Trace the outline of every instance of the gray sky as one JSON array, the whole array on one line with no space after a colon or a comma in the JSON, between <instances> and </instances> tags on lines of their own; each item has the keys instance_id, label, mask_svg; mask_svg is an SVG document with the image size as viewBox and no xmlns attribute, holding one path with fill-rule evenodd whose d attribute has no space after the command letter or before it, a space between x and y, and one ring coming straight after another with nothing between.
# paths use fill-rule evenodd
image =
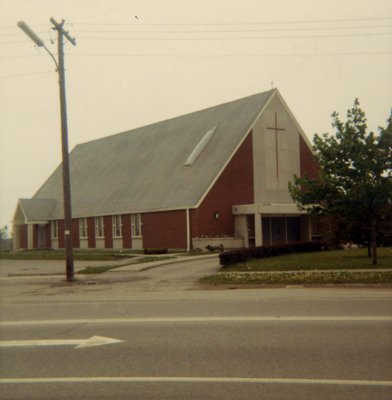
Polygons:
<instances>
[{"instance_id":1,"label":"gray sky","mask_svg":"<svg viewBox=\"0 0 392 400\"><path fill-rule=\"evenodd\" d=\"M11 224L18 198L30 198L61 162L59 96L57 75L53 62L44 49L34 47L33 43L15 24L22 19L43 39L51 52L57 54L56 34L51 28L50 17L66 21L65 27L76 40L78 45L65 44L65 53L69 138L69 147L88 141L267 90L273 86L278 88L309 138L315 133L332 132L330 115L335 110L344 115L357 96L368 119L369 130L377 131L378 126L384 126L392 105L392 2L387 0L74 0L0 0L0 227Z\"/></svg>"}]
</instances>

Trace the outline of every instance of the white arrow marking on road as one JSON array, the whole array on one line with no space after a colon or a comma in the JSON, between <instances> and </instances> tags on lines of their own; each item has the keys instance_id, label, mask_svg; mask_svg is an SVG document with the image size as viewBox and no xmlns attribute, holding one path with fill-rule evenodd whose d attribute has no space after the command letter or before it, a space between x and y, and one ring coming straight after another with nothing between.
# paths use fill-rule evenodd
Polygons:
<instances>
[{"instance_id":1,"label":"white arrow marking on road","mask_svg":"<svg viewBox=\"0 0 392 400\"><path fill-rule=\"evenodd\" d=\"M123 342L123 340L116 339L98 336L93 336L88 339L54 339L34 340L30 340L0 341L0 347L32 347L55 346L75 346L75 348L80 348L98 346L116 343Z\"/></svg>"}]
</instances>

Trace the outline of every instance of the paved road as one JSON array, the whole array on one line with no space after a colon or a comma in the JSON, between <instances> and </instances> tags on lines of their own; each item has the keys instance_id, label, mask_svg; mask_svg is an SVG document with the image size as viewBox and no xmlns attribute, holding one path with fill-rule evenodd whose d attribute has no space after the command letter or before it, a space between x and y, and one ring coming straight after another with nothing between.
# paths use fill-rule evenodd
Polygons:
<instances>
[{"instance_id":1,"label":"paved road","mask_svg":"<svg viewBox=\"0 0 392 400\"><path fill-rule=\"evenodd\" d=\"M392 291L387 289L308 289L298 288L253 290L200 290L194 283L195 277L216 270L216 260L196 260L186 265L172 265L138 273L114 273L72 286L45 278L21 278L2 281L0 310L2 322L0 326L1 364L0 399L259 399L390 399L392 395ZM76 348L76 343L94 336L119 339L121 342L92 347Z\"/></svg>"}]
</instances>

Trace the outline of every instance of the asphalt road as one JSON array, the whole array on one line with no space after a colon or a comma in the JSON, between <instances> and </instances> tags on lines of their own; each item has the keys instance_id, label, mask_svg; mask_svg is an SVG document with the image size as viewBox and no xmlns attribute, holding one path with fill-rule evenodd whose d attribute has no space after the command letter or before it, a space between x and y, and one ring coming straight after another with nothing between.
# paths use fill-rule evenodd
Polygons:
<instances>
[{"instance_id":1,"label":"asphalt road","mask_svg":"<svg viewBox=\"0 0 392 400\"><path fill-rule=\"evenodd\" d=\"M310 289L298 288L230 290L202 290L193 284L196 277L217 268L215 260L183 265L172 265L138 273L113 273L102 277L90 284L67 285L50 279L28 278L10 279L1 283L0 364L0 399L262 399L392 399L392 293L389 289L349 288L325 288ZM85 340L96 336L117 339L117 342L93 346ZM99 344L94 338L91 344Z\"/></svg>"}]
</instances>

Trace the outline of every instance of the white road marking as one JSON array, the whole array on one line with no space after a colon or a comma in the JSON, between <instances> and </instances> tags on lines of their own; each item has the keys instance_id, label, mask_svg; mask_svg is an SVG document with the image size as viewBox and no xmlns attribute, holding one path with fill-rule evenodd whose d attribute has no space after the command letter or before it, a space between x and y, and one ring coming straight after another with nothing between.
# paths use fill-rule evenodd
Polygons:
<instances>
[{"instance_id":1,"label":"white road marking","mask_svg":"<svg viewBox=\"0 0 392 400\"><path fill-rule=\"evenodd\" d=\"M251 383L256 384L282 384L325 385L369 386L392 386L392 381L359 380L335 379L307 379L285 378L257 378L235 377L60 377L56 378L6 378L0 379L0 384L45 384L68 383L146 383L150 382L159 383L159 382L166 383L238 383L247 384Z\"/></svg>"},{"instance_id":2,"label":"white road marking","mask_svg":"<svg viewBox=\"0 0 392 400\"><path fill-rule=\"evenodd\" d=\"M75 346L75 348L81 348L88 347L99 346L116 343L123 342L122 340L98 336L94 336L88 339L55 339L33 340L22 340L4 341L0 341L0 348L5 347L35 347L58 346Z\"/></svg>"},{"instance_id":3,"label":"white road marking","mask_svg":"<svg viewBox=\"0 0 392 400\"><path fill-rule=\"evenodd\" d=\"M87 318L75 319L53 320L38 320L16 321L4 321L0 322L1 327L45 325L87 324L112 324L145 323L182 323L205 322L219 323L220 322L321 322L325 321L336 322L388 322L392 321L392 316L257 316L243 317L229 316L227 317L162 317L140 318Z\"/></svg>"}]
</instances>

